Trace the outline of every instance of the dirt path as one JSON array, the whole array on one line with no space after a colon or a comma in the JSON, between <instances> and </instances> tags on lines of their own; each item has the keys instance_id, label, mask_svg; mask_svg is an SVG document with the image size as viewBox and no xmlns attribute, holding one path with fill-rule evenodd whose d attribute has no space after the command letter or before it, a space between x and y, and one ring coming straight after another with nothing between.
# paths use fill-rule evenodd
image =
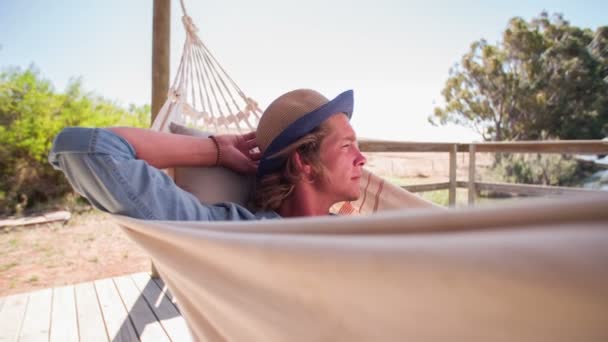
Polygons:
<instances>
[{"instance_id":1,"label":"dirt path","mask_svg":"<svg viewBox=\"0 0 608 342\"><path fill-rule=\"evenodd\" d=\"M0 231L0 296L86 281L142 271L149 271L150 260L138 246L131 242L109 216L95 211L73 216L67 224L55 223Z\"/></svg>"}]
</instances>

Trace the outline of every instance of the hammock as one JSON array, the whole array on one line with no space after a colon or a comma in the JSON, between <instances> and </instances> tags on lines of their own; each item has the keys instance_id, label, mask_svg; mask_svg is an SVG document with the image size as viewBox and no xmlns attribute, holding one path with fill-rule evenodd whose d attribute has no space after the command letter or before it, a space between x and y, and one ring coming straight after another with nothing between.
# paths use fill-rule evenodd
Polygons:
<instances>
[{"instance_id":1,"label":"hammock","mask_svg":"<svg viewBox=\"0 0 608 342\"><path fill-rule=\"evenodd\" d=\"M146 221L116 216L120 225L129 236L149 253L175 298L196 340L224 341L445 340L603 340L608 340L608 210L608 198L604 196L523 202L508 207L444 210L365 171L362 183L362 197L357 201L337 204L332 210L341 214L362 214L340 218L332 217L250 222L178 222ZM152 126L154 130L195 135L254 130L261 114L258 104L246 95L228 75L197 35L197 30L181 2L186 37L181 60L167 99ZM176 184L193 193L203 202L231 201L244 204L251 180L220 168L178 168L173 171Z\"/></svg>"},{"instance_id":2,"label":"hammock","mask_svg":"<svg viewBox=\"0 0 608 342\"><path fill-rule=\"evenodd\" d=\"M440 211L430 210L390 211L374 215L340 218L333 217L242 222L178 222L148 221L117 217L127 234L150 254L176 299L196 341L480 341L607 341L608 334L608 198L571 199L526 201L510 207Z\"/></svg>"}]
</instances>

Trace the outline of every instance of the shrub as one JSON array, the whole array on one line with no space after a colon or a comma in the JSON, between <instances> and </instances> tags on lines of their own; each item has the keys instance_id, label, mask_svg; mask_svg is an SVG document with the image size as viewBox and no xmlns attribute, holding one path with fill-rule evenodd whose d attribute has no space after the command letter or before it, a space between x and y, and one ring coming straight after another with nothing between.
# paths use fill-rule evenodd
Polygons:
<instances>
[{"instance_id":1,"label":"shrub","mask_svg":"<svg viewBox=\"0 0 608 342\"><path fill-rule=\"evenodd\" d=\"M501 181L512 183L537 184L555 186L575 186L581 183L584 178L597 171L597 167L589 163L585 164L578 161L571 155L547 154L503 154L497 157L493 170Z\"/></svg>"},{"instance_id":2,"label":"shrub","mask_svg":"<svg viewBox=\"0 0 608 342\"><path fill-rule=\"evenodd\" d=\"M150 119L150 107L147 105L139 107L132 105L125 109L116 103L90 93L83 93L81 79L72 79L64 93L56 92L50 82L41 78L40 74L33 66L25 70L10 68L0 73L0 215L19 213L41 203L60 198L71 192L71 188L61 173L54 170L48 162L47 157L54 136L65 126L75 126L101 127L117 125L148 127Z\"/></svg>"}]
</instances>

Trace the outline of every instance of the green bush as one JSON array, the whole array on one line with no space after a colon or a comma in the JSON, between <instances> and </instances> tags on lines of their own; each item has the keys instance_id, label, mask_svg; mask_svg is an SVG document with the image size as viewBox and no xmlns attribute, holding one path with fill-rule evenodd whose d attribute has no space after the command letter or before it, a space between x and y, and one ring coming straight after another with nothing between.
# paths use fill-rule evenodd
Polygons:
<instances>
[{"instance_id":1,"label":"green bush","mask_svg":"<svg viewBox=\"0 0 608 342\"><path fill-rule=\"evenodd\" d=\"M71 188L61 173L54 170L46 159L54 137L63 127L72 126L102 127L116 125L147 127L150 121L150 107L147 105L139 107L132 105L126 109L116 103L90 93L83 92L81 79L75 79L70 82L65 92L56 92L50 82L43 79L34 67L28 69L10 68L0 72L0 216L19 213L41 203L61 198L71 192Z\"/></svg>"},{"instance_id":2,"label":"green bush","mask_svg":"<svg viewBox=\"0 0 608 342\"><path fill-rule=\"evenodd\" d=\"M555 186L573 186L580 182L588 173L585 167L576 161L573 157L568 155L548 154L502 154L497 160L494 167L494 171L502 181L512 183L537 184Z\"/></svg>"}]
</instances>

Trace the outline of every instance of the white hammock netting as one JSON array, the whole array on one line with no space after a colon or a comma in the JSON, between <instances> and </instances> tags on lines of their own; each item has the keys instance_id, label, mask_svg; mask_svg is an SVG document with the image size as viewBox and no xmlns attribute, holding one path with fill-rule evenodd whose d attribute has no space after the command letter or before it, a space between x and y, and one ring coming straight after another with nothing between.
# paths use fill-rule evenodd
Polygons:
<instances>
[{"instance_id":1,"label":"white hammock netting","mask_svg":"<svg viewBox=\"0 0 608 342\"><path fill-rule=\"evenodd\" d=\"M175 122L218 133L255 131L259 119L262 112L255 101L248 97L244 93L218 62L198 36L196 27L189 16L184 15L182 19L186 33L186 39L174 81L169 91L167 101L158 114L151 129L168 132L170 123Z\"/></svg>"},{"instance_id":2,"label":"white hammock netting","mask_svg":"<svg viewBox=\"0 0 608 342\"><path fill-rule=\"evenodd\" d=\"M471 341L503 340L514 341L608 341L608 198L604 196L524 201L498 208L473 208L444 210L366 171L362 183L362 197L356 202L340 204L333 209L341 214L372 213L377 214L340 218L331 217L239 222L180 222L146 221L116 216L118 221L128 235L149 253L175 297L195 340L224 341L441 341L448 340ZM187 36L178 70L167 99L151 128L169 132L171 122L218 133L254 130L261 114L258 104L247 96L227 74L200 39L190 17L183 15ZM176 178L176 184L194 193L200 183Z\"/></svg>"}]
</instances>

